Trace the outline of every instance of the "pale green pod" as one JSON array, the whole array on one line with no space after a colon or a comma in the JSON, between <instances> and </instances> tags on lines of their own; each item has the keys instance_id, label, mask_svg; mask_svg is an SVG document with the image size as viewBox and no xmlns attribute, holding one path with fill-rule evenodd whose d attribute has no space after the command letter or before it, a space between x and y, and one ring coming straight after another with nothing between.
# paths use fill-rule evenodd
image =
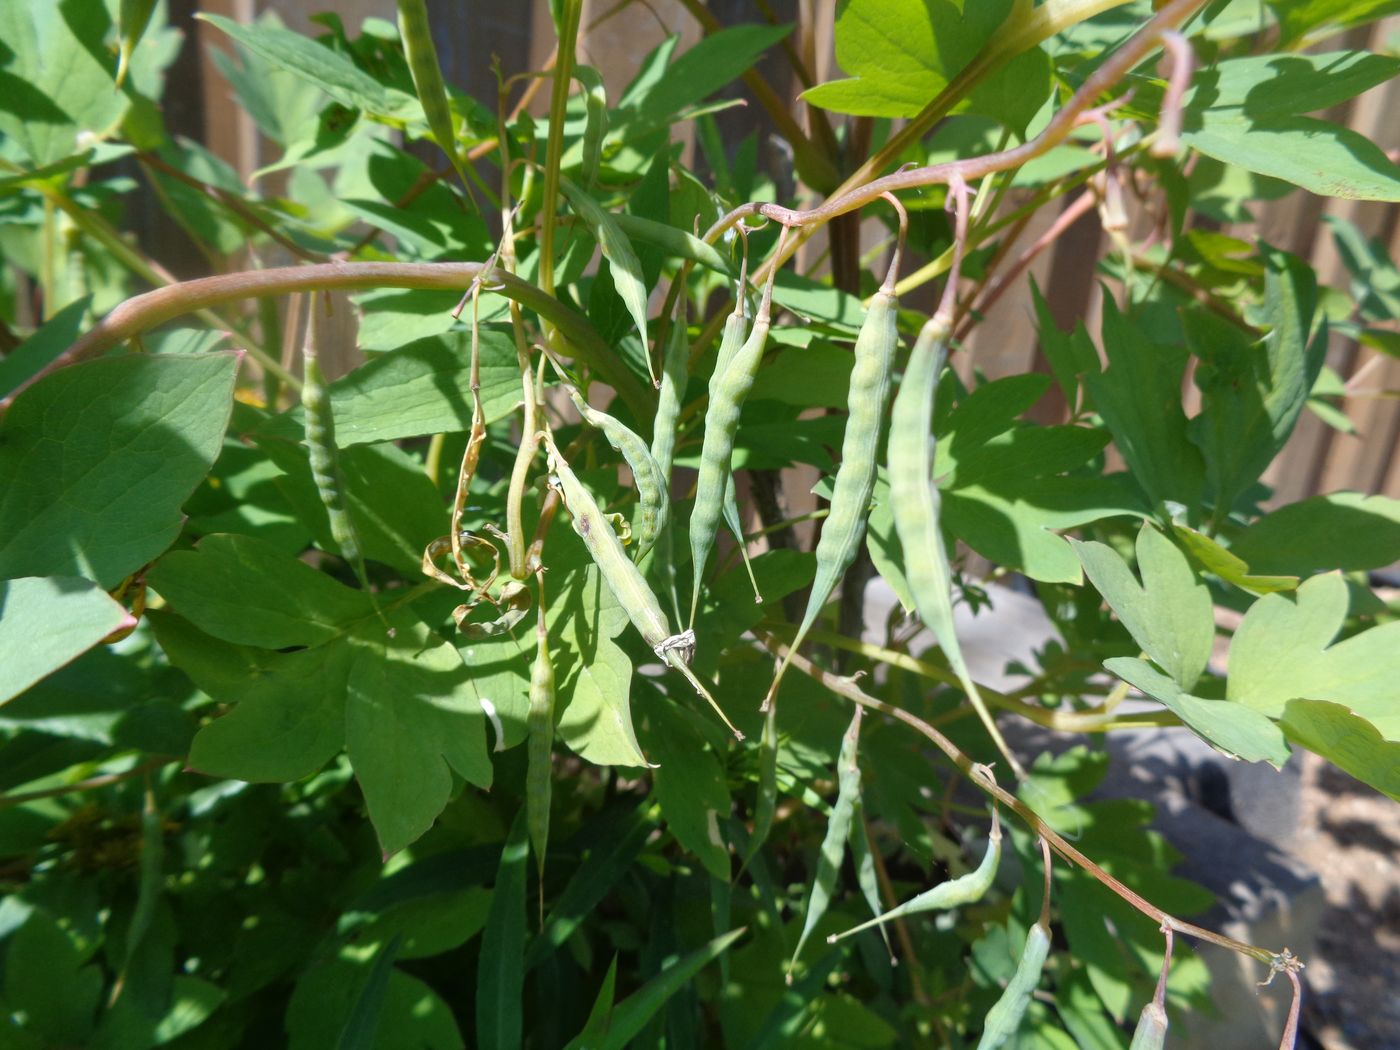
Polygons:
<instances>
[{"instance_id":1,"label":"pale green pod","mask_svg":"<svg viewBox=\"0 0 1400 1050\"><path fill-rule=\"evenodd\" d=\"M1017 968L1002 995L989 1011L984 1024L983 1034L977 1045L977 1050L997 1050L1017 1033L1034 992L1039 983L1050 948L1050 933L1039 922L1031 926Z\"/></svg>"},{"instance_id":2,"label":"pale green pod","mask_svg":"<svg viewBox=\"0 0 1400 1050\"><path fill-rule=\"evenodd\" d=\"M1168 1018L1164 1008L1154 1000L1148 1003L1142 1011L1130 1045L1129 1050L1163 1050L1168 1028Z\"/></svg>"},{"instance_id":3,"label":"pale green pod","mask_svg":"<svg viewBox=\"0 0 1400 1050\"><path fill-rule=\"evenodd\" d=\"M639 633L660 659L683 675L700 696L704 697L738 739L743 740L743 734L732 724L709 692L687 665L694 648L694 634L690 630L673 635L660 604L638 567L627 555L621 542L594 499L552 442L546 438L550 465L565 504L570 512L574 529L583 541L602 578Z\"/></svg>"},{"instance_id":4,"label":"pale green pod","mask_svg":"<svg viewBox=\"0 0 1400 1050\"><path fill-rule=\"evenodd\" d=\"M749 556L738 505L734 478L731 472L726 484L722 511L725 522L735 541L753 590L755 603L762 604L762 598Z\"/></svg>"},{"instance_id":5,"label":"pale green pod","mask_svg":"<svg viewBox=\"0 0 1400 1050\"><path fill-rule=\"evenodd\" d=\"M694 576L690 620L694 623L704 571L713 548L724 508L726 486L732 484L732 451L743 406L752 387L766 346L769 328L773 280L770 274L753 326L747 337L733 351L727 346L742 327L742 299L727 323L715 371L711 379L695 501L690 522L690 541Z\"/></svg>"},{"instance_id":6,"label":"pale green pod","mask_svg":"<svg viewBox=\"0 0 1400 1050\"><path fill-rule=\"evenodd\" d=\"M575 406L586 421L601 431L611 446L622 455L632 472L639 503L638 526L636 531L634 560L640 561L653 547L669 519L669 497L666 477L647 445L637 434L616 418L589 405L575 387L569 386L569 394Z\"/></svg>"},{"instance_id":7,"label":"pale green pod","mask_svg":"<svg viewBox=\"0 0 1400 1050\"><path fill-rule=\"evenodd\" d=\"M662 360L662 372L650 452L668 486L674 460L678 424L688 379L688 337L686 319L685 301L682 296L668 333Z\"/></svg>"},{"instance_id":8,"label":"pale green pod","mask_svg":"<svg viewBox=\"0 0 1400 1050\"><path fill-rule=\"evenodd\" d=\"M888 459L891 509L904 558L905 572L919 617L933 634L968 697L1004 755L1011 757L966 665L955 630L951 591L952 575L940 523L940 496L933 477L935 446L931 433L936 389L946 356L947 324L937 316L923 327L912 351L892 407Z\"/></svg>"},{"instance_id":9,"label":"pale green pod","mask_svg":"<svg viewBox=\"0 0 1400 1050\"><path fill-rule=\"evenodd\" d=\"M884 413L888 402L893 364L898 345L897 308L892 279L873 297L855 344L841 461L837 471L827 517L816 548L817 569L801 624L778 668L764 702L765 709L776 696L787 667L855 557L864 537L877 470L878 450Z\"/></svg>"},{"instance_id":10,"label":"pale green pod","mask_svg":"<svg viewBox=\"0 0 1400 1050\"><path fill-rule=\"evenodd\" d=\"M881 914L882 908L879 885L874 856L874 845L869 839L867 826L860 813L859 808L851 827L849 843L860 889L872 913L877 916ZM892 965L898 965L886 927L881 923L878 928ZM770 705L769 716L774 714L776 707Z\"/></svg>"},{"instance_id":11,"label":"pale green pod","mask_svg":"<svg viewBox=\"0 0 1400 1050\"><path fill-rule=\"evenodd\" d=\"M793 969L810 934L826 912L836 887L860 793L860 774L858 764L858 737L863 708L857 707L851 723L843 739L838 760L838 797L829 817L826 833L820 850L817 869L807 901L802 932L787 969L787 979L790 984Z\"/></svg>"},{"instance_id":12,"label":"pale green pod","mask_svg":"<svg viewBox=\"0 0 1400 1050\"><path fill-rule=\"evenodd\" d=\"M580 177L585 188L590 187L595 180L599 170L604 142L609 126L609 119L606 95L603 79L596 69L585 65L575 66L573 75L583 89L585 105L585 126L581 144L582 156Z\"/></svg>"},{"instance_id":13,"label":"pale green pod","mask_svg":"<svg viewBox=\"0 0 1400 1050\"><path fill-rule=\"evenodd\" d=\"M358 534L344 497L344 487L335 435L334 417L326 381L319 366L318 349L318 302L314 294L310 300L307 328L303 351L303 387L301 393L304 416L304 437L314 485L327 514L332 538L340 554L351 566L361 586L368 589L366 566Z\"/></svg>"},{"instance_id":14,"label":"pale green pod","mask_svg":"<svg viewBox=\"0 0 1400 1050\"><path fill-rule=\"evenodd\" d=\"M548 842L552 788L552 772L551 759L554 730L555 704L555 676L546 634L542 628L538 633L538 644L530 682L527 721L529 735L526 784L527 824L539 871L543 875Z\"/></svg>"},{"instance_id":15,"label":"pale green pod","mask_svg":"<svg viewBox=\"0 0 1400 1050\"><path fill-rule=\"evenodd\" d=\"M952 908L976 902L984 896L994 881L1001 855L1002 835L998 819L994 810L993 824L983 858L976 869L960 877L940 884L900 904L875 918L836 935L828 936L828 942L833 943L873 926L881 926L892 919L922 912Z\"/></svg>"},{"instance_id":16,"label":"pale green pod","mask_svg":"<svg viewBox=\"0 0 1400 1050\"><path fill-rule=\"evenodd\" d=\"M462 157L457 145L454 121L441 71L424 0L397 0L399 30L411 76L431 135L456 170L465 188L467 181Z\"/></svg>"}]
</instances>

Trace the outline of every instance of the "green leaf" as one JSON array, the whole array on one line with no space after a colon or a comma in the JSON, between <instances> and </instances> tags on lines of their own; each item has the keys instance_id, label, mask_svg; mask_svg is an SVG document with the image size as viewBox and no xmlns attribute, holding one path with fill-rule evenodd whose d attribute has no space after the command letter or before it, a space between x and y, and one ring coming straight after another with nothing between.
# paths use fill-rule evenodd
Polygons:
<instances>
[{"instance_id":1,"label":"green leaf","mask_svg":"<svg viewBox=\"0 0 1400 1050\"><path fill-rule=\"evenodd\" d=\"M1377 789L1396 801L1400 801L1400 743L1384 739L1373 724L1339 704L1313 700L1291 700L1286 705L1281 724L1291 740L1326 758L1351 775Z\"/></svg>"},{"instance_id":2,"label":"green leaf","mask_svg":"<svg viewBox=\"0 0 1400 1050\"><path fill-rule=\"evenodd\" d=\"M629 622L627 614L591 564L573 576L567 590L550 608L551 631L556 637L556 671L559 684L557 698L560 714L556 731L560 739L581 758L598 765L650 766L636 737L630 706L630 690L634 675L632 663L624 651L612 640L625 630Z\"/></svg>"},{"instance_id":3,"label":"green leaf","mask_svg":"<svg viewBox=\"0 0 1400 1050\"><path fill-rule=\"evenodd\" d=\"M567 1050L625 1050L642 1031L648 1022L675 993L692 981L697 973L726 950L746 931L741 927L716 938L682 958L671 962L656 976L606 1013L606 1022L595 1027L593 1015L583 1033L568 1044ZM595 1005L594 1016L599 1011Z\"/></svg>"},{"instance_id":4,"label":"green leaf","mask_svg":"<svg viewBox=\"0 0 1400 1050\"><path fill-rule=\"evenodd\" d=\"M337 1050L337 1042L345 1022L372 976L370 962L352 961L344 955L308 969L298 979L285 1013L284 1026L288 1050ZM396 968L390 968L374 1047L378 1050L458 1050L465 1045L450 1008L428 984Z\"/></svg>"},{"instance_id":5,"label":"green leaf","mask_svg":"<svg viewBox=\"0 0 1400 1050\"><path fill-rule=\"evenodd\" d=\"M210 775L250 781L294 781L317 771L342 748L345 737L345 689L352 649L343 641L300 652L279 653L220 642L167 611L148 612L157 639L172 664L183 671L214 700L233 705L232 710L201 727L190 748L189 766Z\"/></svg>"},{"instance_id":6,"label":"green leaf","mask_svg":"<svg viewBox=\"0 0 1400 1050\"><path fill-rule=\"evenodd\" d=\"M1169 498L1192 509L1200 506L1204 466L1198 449L1188 438L1188 423L1182 406L1181 383L1187 360L1184 351L1154 343L1138 323L1118 311L1110 296L1105 298L1102 339L1109 366L1101 373L1094 369L1084 375L1084 385L1108 428L1134 479L1154 506Z\"/></svg>"},{"instance_id":7,"label":"green leaf","mask_svg":"<svg viewBox=\"0 0 1400 1050\"><path fill-rule=\"evenodd\" d=\"M643 279L641 264L627 235L613 216L599 205L590 195L566 178L561 178L561 188L573 208L596 239L603 254L610 264L609 269L614 287L625 306L644 344L647 337L647 306L648 290Z\"/></svg>"},{"instance_id":8,"label":"green leaf","mask_svg":"<svg viewBox=\"0 0 1400 1050\"><path fill-rule=\"evenodd\" d=\"M1209 662L1215 631L1209 588L1196 576L1183 552L1150 523L1144 523L1136 541L1138 568L1143 580L1140 585L1129 567L1113 549L1102 543L1071 540L1088 576L1144 652L1186 690L1191 690Z\"/></svg>"},{"instance_id":9,"label":"green leaf","mask_svg":"<svg viewBox=\"0 0 1400 1050\"><path fill-rule=\"evenodd\" d=\"M717 878L728 880L731 874L730 853L720 828L720 820L730 813L731 803L723 764L692 724L687 713L667 701L659 701L648 708L646 740L648 748L659 760L653 775L653 791L670 830L683 847L700 859L707 870Z\"/></svg>"},{"instance_id":10,"label":"green leaf","mask_svg":"<svg viewBox=\"0 0 1400 1050\"><path fill-rule=\"evenodd\" d=\"M1383 18L1400 10L1400 3L1395 0L1270 0L1270 5L1278 15L1282 35L1279 44L1280 48L1292 44L1320 28L1335 32Z\"/></svg>"},{"instance_id":11,"label":"green leaf","mask_svg":"<svg viewBox=\"0 0 1400 1050\"><path fill-rule=\"evenodd\" d=\"M970 5L944 0L851 0L840 8L835 25L836 58L849 79L826 82L805 91L801 97L807 102L835 112L866 116L909 117L916 115L983 51L1013 13L1012 0L997 0ZM1038 46L1020 55L974 87L962 109L994 118L1021 133L1050 94L1050 61Z\"/></svg>"},{"instance_id":12,"label":"green leaf","mask_svg":"<svg viewBox=\"0 0 1400 1050\"><path fill-rule=\"evenodd\" d=\"M1271 330L1260 342L1251 344L1239 328L1205 311L1185 311L1181 317L1189 342L1200 361L1194 380L1202 396L1202 411L1188 423L1187 433L1203 453L1206 477L1214 491L1217 519L1223 518L1242 491L1255 482L1284 446L1316 382L1326 351L1326 326L1308 346L1316 300L1316 280L1312 270L1293 255L1266 249L1265 299L1263 313Z\"/></svg>"},{"instance_id":13,"label":"green leaf","mask_svg":"<svg viewBox=\"0 0 1400 1050\"><path fill-rule=\"evenodd\" d=\"M1321 54L1269 54L1228 59L1196 77L1185 107L1182 143L1218 160L1292 183L1322 196L1389 201L1400 200L1400 170L1374 143L1354 131L1304 114L1331 107L1389 79L1400 69L1400 60L1364 52L1340 52Z\"/></svg>"},{"instance_id":14,"label":"green leaf","mask_svg":"<svg viewBox=\"0 0 1400 1050\"><path fill-rule=\"evenodd\" d=\"M1082 577L1080 563L1068 541L1051 530L1072 528L1114 516L1145 516L1146 510L1138 497L1115 476L1104 478L1076 477L1051 477L1004 481L995 489L974 485L942 493L941 523L947 531L996 564L1011 566L1039 581L1080 584Z\"/></svg>"},{"instance_id":15,"label":"green leaf","mask_svg":"<svg viewBox=\"0 0 1400 1050\"><path fill-rule=\"evenodd\" d=\"M1262 594L1296 589L1299 582L1298 576L1253 574L1249 565L1233 549L1227 549L1209 536L1183 525L1173 525L1173 533L1194 560L1205 570L1236 586L1255 594Z\"/></svg>"},{"instance_id":16,"label":"green leaf","mask_svg":"<svg viewBox=\"0 0 1400 1050\"><path fill-rule=\"evenodd\" d=\"M201 13L198 17L218 28L239 44L277 67L292 73L324 91L333 99L345 106L378 115L391 116L398 107L391 98L390 92L374 78L361 70L347 57L307 37L273 24L242 25L219 15Z\"/></svg>"},{"instance_id":17,"label":"green leaf","mask_svg":"<svg viewBox=\"0 0 1400 1050\"><path fill-rule=\"evenodd\" d=\"M424 473L420 460L390 443L344 447L339 457L347 506L367 557L415 575L419 573L423 550L435 538L442 535L447 518L437 489ZM312 478L305 448L299 440L258 434L255 439L260 449L286 473L276 484L323 550L338 550L330 531L328 517Z\"/></svg>"},{"instance_id":18,"label":"green leaf","mask_svg":"<svg viewBox=\"0 0 1400 1050\"><path fill-rule=\"evenodd\" d=\"M560 739L580 757L595 765L650 766L636 738L630 707L630 687L634 671L630 660L622 649L610 639L599 638L587 659L579 659L576 673L559 689L561 712L556 730Z\"/></svg>"},{"instance_id":19,"label":"green leaf","mask_svg":"<svg viewBox=\"0 0 1400 1050\"><path fill-rule=\"evenodd\" d=\"M1400 621L1369 628L1333 644L1347 616L1349 597L1347 585L1340 575L1331 573L1312 577L1291 595L1266 595L1251 606L1237 630L1230 649L1227 697L1276 719L1283 718L1291 699L1331 701L1345 706L1372 723L1386 740L1400 739Z\"/></svg>"},{"instance_id":20,"label":"green leaf","mask_svg":"<svg viewBox=\"0 0 1400 1050\"><path fill-rule=\"evenodd\" d=\"M181 529L180 507L209 470L220 449L231 410L238 352L217 352L196 357L135 355L95 360L58 370L21 393L0 422L0 476L8 479L0 494L0 577L83 575L109 589L167 548Z\"/></svg>"},{"instance_id":21,"label":"green leaf","mask_svg":"<svg viewBox=\"0 0 1400 1050\"><path fill-rule=\"evenodd\" d=\"M8 394L65 350L77 339L91 304L91 297L86 296L63 307L29 337L0 359L0 396Z\"/></svg>"},{"instance_id":22,"label":"green leaf","mask_svg":"<svg viewBox=\"0 0 1400 1050\"><path fill-rule=\"evenodd\" d=\"M1080 563L1066 541L1049 530L1070 528L1120 514L1144 515L1146 508L1121 481L1122 475L1112 478L1061 475L1079 468L1102 450L1107 437L1103 431L1080 426L1040 427L1016 422L1019 416L1037 402L1049 386L1048 376L1030 373L985 383L966 395L946 417L934 422L939 438L933 476L943 491L940 521L947 532L996 563L1015 567L1033 578L1048 582L1081 582Z\"/></svg>"},{"instance_id":23,"label":"green leaf","mask_svg":"<svg viewBox=\"0 0 1400 1050\"><path fill-rule=\"evenodd\" d=\"M73 939L47 911L35 908L7 943L3 990L7 1011L19 1011L25 1016L25 1028L43 1038L44 1045L81 1046L87 1042L103 987L102 973L96 965L84 965L85 956ZM13 1023L7 1015L7 1028Z\"/></svg>"},{"instance_id":24,"label":"green leaf","mask_svg":"<svg viewBox=\"0 0 1400 1050\"><path fill-rule=\"evenodd\" d=\"M1400 317L1400 271L1391 258L1383 241L1376 239L1369 240L1354 224L1339 216L1324 216L1331 229L1334 243L1352 279L1350 291L1363 317L1380 320L1393 320ZM1396 339L1400 339L1395 333L1387 333Z\"/></svg>"},{"instance_id":25,"label":"green leaf","mask_svg":"<svg viewBox=\"0 0 1400 1050\"><path fill-rule=\"evenodd\" d=\"M0 137L14 142L33 167L47 166L85 149L84 138L109 136L119 125L130 103L130 97L114 87L115 62L104 42L111 24L105 5L55 0L43 3L6 3L0 6L0 103Z\"/></svg>"},{"instance_id":26,"label":"green leaf","mask_svg":"<svg viewBox=\"0 0 1400 1050\"><path fill-rule=\"evenodd\" d=\"M475 1003L477 1047L481 1050L517 1050L521 1047L524 975L523 959L526 934L525 904L528 848L527 824L523 805L503 846L486 925L483 931Z\"/></svg>"},{"instance_id":27,"label":"green leaf","mask_svg":"<svg viewBox=\"0 0 1400 1050\"><path fill-rule=\"evenodd\" d=\"M1205 699L1190 695L1173 681L1141 660L1133 658L1113 658L1104 662L1104 667L1144 694L1157 700L1173 712L1198 735L1229 756L1249 761L1266 761L1280 769L1290 755L1283 731L1265 715L1232 701Z\"/></svg>"},{"instance_id":28,"label":"green leaf","mask_svg":"<svg viewBox=\"0 0 1400 1050\"><path fill-rule=\"evenodd\" d=\"M805 408L827 407L845 409L848 405L850 376L853 365L853 355L849 350L823 340L816 340L806 346L786 348L765 363L756 378L749 396L750 401L772 400Z\"/></svg>"},{"instance_id":29,"label":"green leaf","mask_svg":"<svg viewBox=\"0 0 1400 1050\"><path fill-rule=\"evenodd\" d=\"M381 1014L387 994L390 977L394 969L394 963L402 938L397 935L377 951L371 963L368 979L360 989L345 1020L335 1050L372 1050L376 1046Z\"/></svg>"},{"instance_id":30,"label":"green leaf","mask_svg":"<svg viewBox=\"0 0 1400 1050\"><path fill-rule=\"evenodd\" d=\"M1367 571L1382 568L1400 559L1400 500L1348 492L1340 492L1313 497L1281 507L1256 521L1233 541L1231 551L1258 572L1306 575L1330 570Z\"/></svg>"},{"instance_id":31,"label":"green leaf","mask_svg":"<svg viewBox=\"0 0 1400 1050\"><path fill-rule=\"evenodd\" d=\"M223 534L204 537L194 550L169 551L148 573L148 582L169 604L172 609L209 634L226 641L269 649L318 646L343 635L349 626L374 614L370 596L352 589L269 544L249 536Z\"/></svg>"},{"instance_id":32,"label":"green leaf","mask_svg":"<svg viewBox=\"0 0 1400 1050\"><path fill-rule=\"evenodd\" d=\"M670 124L680 111L703 100L745 73L765 51L790 33L791 25L738 25L711 33L667 66L666 61L675 45L676 37L669 38L670 48L658 49L660 61L653 64L648 77L646 67L620 99L614 122L615 133L622 141L629 141Z\"/></svg>"},{"instance_id":33,"label":"green leaf","mask_svg":"<svg viewBox=\"0 0 1400 1050\"><path fill-rule=\"evenodd\" d=\"M136 624L124 608L91 581L76 577L25 577L0 581L0 651L6 654L0 665L0 704L7 702L50 673L61 668L121 626Z\"/></svg>"},{"instance_id":34,"label":"green leaf","mask_svg":"<svg viewBox=\"0 0 1400 1050\"><path fill-rule=\"evenodd\" d=\"M567 941L609 892L628 872L657 826L647 813L651 806L649 801L617 820L605 813L584 828L579 840L588 844L588 853L552 907L538 935L531 943L525 958L526 970L533 969Z\"/></svg>"},{"instance_id":35,"label":"green leaf","mask_svg":"<svg viewBox=\"0 0 1400 1050\"><path fill-rule=\"evenodd\" d=\"M444 809L453 791L452 771L478 787L490 787L493 771L485 746L485 718L479 699L469 686L471 674L452 645L437 641L422 624L404 613L390 618L396 633L392 639L383 638L383 627L366 627L365 635L378 637L359 646L349 672L345 711L345 745L384 853L392 854L424 834Z\"/></svg>"}]
</instances>

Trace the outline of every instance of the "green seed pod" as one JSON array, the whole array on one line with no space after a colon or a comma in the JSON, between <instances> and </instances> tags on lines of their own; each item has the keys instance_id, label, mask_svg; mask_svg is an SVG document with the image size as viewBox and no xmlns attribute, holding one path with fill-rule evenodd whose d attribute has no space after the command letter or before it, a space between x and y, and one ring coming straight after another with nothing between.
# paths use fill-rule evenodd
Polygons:
<instances>
[{"instance_id":1,"label":"green seed pod","mask_svg":"<svg viewBox=\"0 0 1400 1050\"><path fill-rule=\"evenodd\" d=\"M810 933L825 914L836 887L860 793L860 774L858 764L858 740L863 708L857 707L843 740L838 760L838 795L828 820L827 830L821 847L817 869L808 898L803 928L787 970L787 982L791 983L793 969Z\"/></svg>"},{"instance_id":2,"label":"green seed pod","mask_svg":"<svg viewBox=\"0 0 1400 1050\"><path fill-rule=\"evenodd\" d=\"M690 523L690 541L694 574L690 622L694 623L704 571L715 541L724 508L726 486L732 484L731 468L733 447L743 406L752 387L766 346L770 322L773 276L771 272L752 329L746 338L741 338L743 323L743 293L741 287L738 305L726 323L715 371L711 377L696 495Z\"/></svg>"},{"instance_id":3,"label":"green seed pod","mask_svg":"<svg viewBox=\"0 0 1400 1050\"><path fill-rule=\"evenodd\" d=\"M554 731L555 691L555 675L549 650L544 611L542 575L540 581L539 627L537 633L537 651L530 682L527 720L529 737L526 791L528 830L536 857L538 869L542 879L547 850L552 786L551 756Z\"/></svg>"},{"instance_id":4,"label":"green seed pod","mask_svg":"<svg viewBox=\"0 0 1400 1050\"><path fill-rule=\"evenodd\" d=\"M1017 968L1002 995L989 1011L985 1021L983 1034L977 1045L977 1050L997 1050L1017 1033L1041 976L1050 948L1050 938L1048 930L1038 922L1031 926Z\"/></svg>"},{"instance_id":5,"label":"green seed pod","mask_svg":"<svg viewBox=\"0 0 1400 1050\"><path fill-rule=\"evenodd\" d=\"M951 908L975 902L983 897L992 884L1000 861L1002 836L997 811L994 809L992 827L984 856L978 867L967 874L934 887L918 895L873 919L836 935L828 936L828 942L833 943L873 926L881 926L892 919L917 913Z\"/></svg>"},{"instance_id":6,"label":"green seed pod","mask_svg":"<svg viewBox=\"0 0 1400 1050\"><path fill-rule=\"evenodd\" d=\"M694 634L689 630L673 636L659 602L635 563L629 559L616 533L603 515L591 493L584 487L554 444L546 438L551 471L556 476L559 489L573 520L573 527L583 541L603 579L639 633L660 659L682 674L719 715L737 739L743 740L743 734L735 728L713 697L690 669L688 664L694 648Z\"/></svg>"},{"instance_id":7,"label":"green seed pod","mask_svg":"<svg viewBox=\"0 0 1400 1050\"><path fill-rule=\"evenodd\" d=\"M842 451L828 513L816 548L817 570L803 618L786 657L779 666L763 704L765 710L775 698L788 665L856 555L864 537L875 480L882 423L889 396L893 363L898 346L897 303L894 293L895 266L872 300L856 341Z\"/></svg>"},{"instance_id":8,"label":"green seed pod","mask_svg":"<svg viewBox=\"0 0 1400 1050\"><path fill-rule=\"evenodd\" d=\"M448 158L466 187L467 181L462 156L457 146L454 119L442 77L424 0L398 0L398 25L414 86L431 135Z\"/></svg>"},{"instance_id":9,"label":"green seed pod","mask_svg":"<svg viewBox=\"0 0 1400 1050\"><path fill-rule=\"evenodd\" d=\"M1165 1010L1155 1000L1148 1003L1141 1012L1140 1019L1134 1033L1129 1050L1163 1050L1165 1043L1168 1026L1168 1018Z\"/></svg>"}]
</instances>

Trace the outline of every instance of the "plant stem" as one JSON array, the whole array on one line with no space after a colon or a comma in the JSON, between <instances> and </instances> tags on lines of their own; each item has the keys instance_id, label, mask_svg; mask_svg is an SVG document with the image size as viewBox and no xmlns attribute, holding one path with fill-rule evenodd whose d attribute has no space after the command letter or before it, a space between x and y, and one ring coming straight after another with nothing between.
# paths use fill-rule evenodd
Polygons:
<instances>
[{"instance_id":1,"label":"plant stem","mask_svg":"<svg viewBox=\"0 0 1400 1050\"><path fill-rule=\"evenodd\" d=\"M181 315L249 298L322 290L392 287L437 290L461 290L483 274L484 266L479 263L332 262L320 264L240 272L172 284L122 302L62 354L0 402L2 411L22 389L58 368L99 355L135 335ZM597 369L640 417L650 415L651 404L639 380L629 371L586 318L533 285L497 268L490 276L492 289L533 311L559 329L583 361Z\"/></svg>"},{"instance_id":2,"label":"plant stem","mask_svg":"<svg viewBox=\"0 0 1400 1050\"><path fill-rule=\"evenodd\" d=\"M171 757L157 757L123 772L104 774L73 783L35 791L0 796L0 810L39 800L98 789L141 776L179 760Z\"/></svg>"},{"instance_id":3,"label":"plant stem","mask_svg":"<svg viewBox=\"0 0 1400 1050\"><path fill-rule=\"evenodd\" d=\"M554 69L544 174L538 271L540 286L544 293L552 296L554 292L554 236L559 195L560 164L565 117L583 5L582 0L564 0Z\"/></svg>"}]
</instances>

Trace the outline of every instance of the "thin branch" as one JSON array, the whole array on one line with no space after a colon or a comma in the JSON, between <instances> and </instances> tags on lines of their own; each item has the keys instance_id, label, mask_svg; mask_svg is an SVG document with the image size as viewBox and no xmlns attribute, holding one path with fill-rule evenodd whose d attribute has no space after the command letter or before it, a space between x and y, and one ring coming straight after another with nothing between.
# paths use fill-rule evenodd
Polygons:
<instances>
[{"instance_id":1,"label":"thin branch","mask_svg":"<svg viewBox=\"0 0 1400 1050\"><path fill-rule=\"evenodd\" d=\"M488 274L482 263L329 262L320 264L233 273L173 284L124 301L53 361L0 402L0 411L6 409L20 391L57 369L99 355L142 332L181 315L248 298L331 289L354 290L388 287L460 291ZM490 289L532 310L557 328L580 358L599 371L641 417L650 416L653 403L640 384L587 319L553 297L498 267L489 272Z\"/></svg>"},{"instance_id":2,"label":"thin branch","mask_svg":"<svg viewBox=\"0 0 1400 1050\"><path fill-rule=\"evenodd\" d=\"M141 776L180 760L168 757L157 757L123 772L100 775L73 783L35 791L0 796L0 810L39 800L64 796L70 794L95 790Z\"/></svg>"},{"instance_id":3,"label":"thin branch","mask_svg":"<svg viewBox=\"0 0 1400 1050\"><path fill-rule=\"evenodd\" d=\"M1029 807L999 785L943 734L916 715L866 694L854 681L825 671L797 652L790 655L792 666L846 699L901 721L918 731L937 747L977 786L1014 812L1060 856L1086 872L1141 913L1179 933L1194 937L1249 956L1276 969L1282 969L1288 953L1276 953L1178 919L1144 898L1107 872L1052 829ZM763 645L778 658L789 657L788 648L770 636L755 632Z\"/></svg>"}]
</instances>

